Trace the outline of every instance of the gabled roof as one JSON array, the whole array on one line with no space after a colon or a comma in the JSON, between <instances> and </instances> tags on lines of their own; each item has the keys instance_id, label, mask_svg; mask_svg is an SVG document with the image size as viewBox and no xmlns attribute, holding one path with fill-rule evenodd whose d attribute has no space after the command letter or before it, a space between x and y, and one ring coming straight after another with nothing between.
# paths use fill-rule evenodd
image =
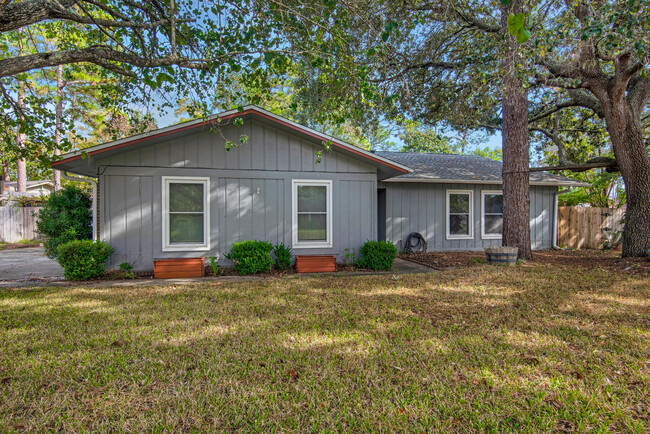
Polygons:
<instances>
[{"instance_id":1,"label":"gabled roof","mask_svg":"<svg viewBox=\"0 0 650 434\"><path fill-rule=\"evenodd\" d=\"M51 166L57 169L88 176L96 176L96 171L92 164L96 159L129 151L138 147L145 146L180 137L191 132L197 132L221 125L227 125L237 118L247 119L253 117L273 124L290 131L295 134L316 139L321 142L331 142L333 148L349 156L360 159L377 167L381 179L409 172L409 168L398 162L393 161L328 135L304 126L254 105L245 106L242 111L234 110L224 112L201 119L197 119L99 145L65 154L57 161L52 162Z\"/></svg>"},{"instance_id":2,"label":"gabled roof","mask_svg":"<svg viewBox=\"0 0 650 434\"><path fill-rule=\"evenodd\" d=\"M375 154L412 168L412 172L385 180L383 182L417 182L440 183L489 184L502 184L502 166L501 162L478 156L470 155L423 153L378 151ZM569 187L588 186L589 184L565 177L544 172L530 172L530 185L565 186Z\"/></svg>"}]
</instances>

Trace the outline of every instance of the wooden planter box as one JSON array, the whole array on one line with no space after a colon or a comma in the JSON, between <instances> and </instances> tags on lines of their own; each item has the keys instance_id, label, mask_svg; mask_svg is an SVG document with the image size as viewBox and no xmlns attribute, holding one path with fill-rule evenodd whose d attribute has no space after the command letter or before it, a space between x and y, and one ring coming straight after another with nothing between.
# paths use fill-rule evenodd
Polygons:
<instances>
[{"instance_id":1,"label":"wooden planter box","mask_svg":"<svg viewBox=\"0 0 650 434\"><path fill-rule=\"evenodd\" d=\"M296 269L298 273L328 272L332 272L336 271L336 257L331 255L296 255Z\"/></svg>"},{"instance_id":2,"label":"wooden planter box","mask_svg":"<svg viewBox=\"0 0 650 434\"><path fill-rule=\"evenodd\" d=\"M203 277L205 268L205 259L202 257L198 258L179 258L154 260L154 279L173 278Z\"/></svg>"}]
</instances>

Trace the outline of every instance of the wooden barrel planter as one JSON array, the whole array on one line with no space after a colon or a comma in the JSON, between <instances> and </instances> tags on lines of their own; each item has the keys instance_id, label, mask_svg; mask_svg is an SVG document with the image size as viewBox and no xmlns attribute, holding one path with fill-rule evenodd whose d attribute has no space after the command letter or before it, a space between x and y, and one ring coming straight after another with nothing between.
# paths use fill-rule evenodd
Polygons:
<instances>
[{"instance_id":1,"label":"wooden barrel planter","mask_svg":"<svg viewBox=\"0 0 650 434\"><path fill-rule=\"evenodd\" d=\"M485 249L487 261L489 264L496 265L505 265L510 266L515 265L517 261L518 249L517 247L490 247Z\"/></svg>"}]
</instances>

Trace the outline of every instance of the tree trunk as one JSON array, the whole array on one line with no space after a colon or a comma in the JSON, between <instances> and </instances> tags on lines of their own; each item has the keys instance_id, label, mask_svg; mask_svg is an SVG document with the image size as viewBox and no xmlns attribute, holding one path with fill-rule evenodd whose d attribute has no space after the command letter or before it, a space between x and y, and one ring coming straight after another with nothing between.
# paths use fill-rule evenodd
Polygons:
<instances>
[{"instance_id":1,"label":"tree trunk","mask_svg":"<svg viewBox=\"0 0 650 434\"><path fill-rule=\"evenodd\" d=\"M63 66L59 65L57 68L57 98L56 105L55 136L56 147L54 151L55 156L60 156L60 147L62 132L63 102ZM61 190L61 175L59 170L53 169L53 182L55 191Z\"/></svg>"},{"instance_id":2,"label":"tree trunk","mask_svg":"<svg viewBox=\"0 0 650 434\"><path fill-rule=\"evenodd\" d=\"M513 0L509 6L502 6L501 14L501 23L504 34L508 42L508 48L504 55L502 63L503 74L502 119L503 117L502 136L503 166L502 172L503 184L503 228L502 245L510 247L518 247L518 258L527 260L532 259L530 232L529 168L528 117L528 97L527 92L517 70L517 65L523 64L523 60L519 54L517 40L507 31L507 18L510 13L523 12L523 0Z\"/></svg>"},{"instance_id":3,"label":"tree trunk","mask_svg":"<svg viewBox=\"0 0 650 434\"><path fill-rule=\"evenodd\" d=\"M26 161L23 156L17 160L17 186L16 191L20 193L26 193L27 182L26 165ZM19 120L25 119L22 112L19 112L25 110L25 105L24 101L25 97L25 84L22 80L19 85L17 101L17 106L19 110L17 114ZM21 126L19 123L16 139L17 148L24 148L25 144L25 134L20 131Z\"/></svg>"},{"instance_id":4,"label":"tree trunk","mask_svg":"<svg viewBox=\"0 0 650 434\"><path fill-rule=\"evenodd\" d=\"M622 257L638 257L645 256L650 247L650 158L643 139L643 130L640 119L624 97L624 101L613 102L610 98L610 104L603 105L608 131L611 139L616 160L625 184L626 198L626 210L624 230L622 241L623 245Z\"/></svg>"},{"instance_id":5,"label":"tree trunk","mask_svg":"<svg viewBox=\"0 0 650 434\"><path fill-rule=\"evenodd\" d=\"M0 195L4 194L5 192L5 188L7 188L5 183L10 181L9 166L10 165L6 162L2 162L2 171L0 175Z\"/></svg>"}]
</instances>

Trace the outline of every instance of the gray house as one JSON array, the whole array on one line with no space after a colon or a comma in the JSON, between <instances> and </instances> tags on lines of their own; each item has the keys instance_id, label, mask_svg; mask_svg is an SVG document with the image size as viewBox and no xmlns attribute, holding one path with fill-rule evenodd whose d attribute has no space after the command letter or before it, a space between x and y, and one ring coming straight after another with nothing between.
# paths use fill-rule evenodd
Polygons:
<instances>
[{"instance_id":1,"label":"gray house","mask_svg":"<svg viewBox=\"0 0 650 434\"><path fill-rule=\"evenodd\" d=\"M430 250L479 249L500 243L501 218L500 163L474 156L369 152L288 120L255 106L247 106L242 112L230 111L205 119L191 121L68 154L52 164L53 168L95 179L97 192L94 196L95 237L111 244L115 249L110 266L129 261L138 270L151 270L155 259L198 257L227 253L235 242L248 239L282 242L291 247L296 255L327 254L342 259L369 239L387 239L399 246L410 232L420 232L427 240ZM539 172L531 180L531 227L534 248L550 248L554 242L555 196L560 186L582 185L572 180ZM332 148L318 156L325 142ZM226 143L240 144L226 150Z\"/></svg>"}]
</instances>

